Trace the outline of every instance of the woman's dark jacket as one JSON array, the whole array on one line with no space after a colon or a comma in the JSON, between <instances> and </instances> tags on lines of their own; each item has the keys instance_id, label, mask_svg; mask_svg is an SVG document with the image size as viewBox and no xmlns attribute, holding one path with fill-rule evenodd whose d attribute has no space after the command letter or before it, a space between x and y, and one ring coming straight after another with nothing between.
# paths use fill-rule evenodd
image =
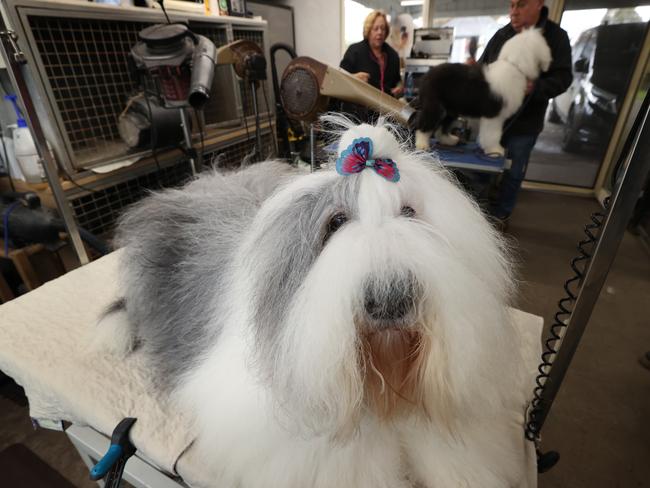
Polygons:
<instances>
[{"instance_id":1,"label":"woman's dark jacket","mask_svg":"<svg viewBox=\"0 0 650 488\"><path fill-rule=\"evenodd\" d=\"M384 41L382 49L386 56L386 65L383 80L383 88L379 64L371 50L368 41L364 40L349 46L340 64L340 67L353 74L360 72L365 72L369 74L369 84L385 92L390 94L391 89L395 88L401 80L400 73L400 62L398 53Z\"/></svg>"}]
</instances>

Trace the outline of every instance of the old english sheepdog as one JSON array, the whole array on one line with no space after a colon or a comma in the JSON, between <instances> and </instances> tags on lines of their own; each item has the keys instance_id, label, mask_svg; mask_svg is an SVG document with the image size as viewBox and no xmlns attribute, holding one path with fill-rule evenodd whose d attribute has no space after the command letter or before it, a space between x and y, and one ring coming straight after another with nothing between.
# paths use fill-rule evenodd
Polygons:
<instances>
[{"instance_id":1,"label":"old english sheepdog","mask_svg":"<svg viewBox=\"0 0 650 488\"><path fill-rule=\"evenodd\" d=\"M341 124L337 167L306 175L281 162L260 163L231 175L204 175L180 190L166 190L141 201L123 217L119 229L123 297L107 313L98 326L121 336L120 347L149 358L154 384L171 395L196 421L195 445L216 488L378 488L523 487L525 456L523 426L522 378L519 339L506 307L514 285L505 245L478 208L431 155L409 151L392 126L380 119L376 126L356 125L333 115L327 121ZM512 412L520 412L521 422L513 421Z\"/></svg>"},{"instance_id":2,"label":"old english sheepdog","mask_svg":"<svg viewBox=\"0 0 650 488\"><path fill-rule=\"evenodd\" d=\"M540 29L532 28L515 35L504 44L496 61L487 65L469 65L458 63L447 63L432 67L420 81L419 98L416 104L417 112L412 125L416 130L416 148L428 150L431 136L439 128L437 136L441 144L452 145L458 144L458 137L448 132L452 123L458 116L480 117L478 141L485 153L493 155L503 155L505 151L500 143L504 122L517 112L524 101L528 80L536 80L541 73L548 70L552 60L551 52Z\"/></svg>"}]
</instances>

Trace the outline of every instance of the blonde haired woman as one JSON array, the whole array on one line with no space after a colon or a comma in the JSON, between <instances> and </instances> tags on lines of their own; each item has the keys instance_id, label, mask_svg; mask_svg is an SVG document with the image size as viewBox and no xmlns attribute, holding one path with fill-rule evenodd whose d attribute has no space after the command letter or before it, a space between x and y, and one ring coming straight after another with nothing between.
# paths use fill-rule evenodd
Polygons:
<instances>
[{"instance_id":1,"label":"blonde haired woman","mask_svg":"<svg viewBox=\"0 0 650 488\"><path fill-rule=\"evenodd\" d=\"M399 85L401 80L400 75L400 63L398 53L385 42L390 30L386 15L381 11L375 10L365 18L363 30L364 40L349 46L339 66L351 73L357 78L387 93L397 96L401 95L402 89Z\"/></svg>"}]
</instances>

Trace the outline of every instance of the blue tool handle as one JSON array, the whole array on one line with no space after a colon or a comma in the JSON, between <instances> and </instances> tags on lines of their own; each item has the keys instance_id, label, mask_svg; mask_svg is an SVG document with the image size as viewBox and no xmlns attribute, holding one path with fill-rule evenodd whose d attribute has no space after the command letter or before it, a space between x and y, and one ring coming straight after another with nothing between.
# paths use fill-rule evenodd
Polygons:
<instances>
[{"instance_id":1,"label":"blue tool handle","mask_svg":"<svg viewBox=\"0 0 650 488\"><path fill-rule=\"evenodd\" d=\"M100 479L104 477L117 461L122 454L123 449L120 445L112 444L107 452L98 463L94 466L90 472L90 476L91 480L95 481Z\"/></svg>"}]
</instances>

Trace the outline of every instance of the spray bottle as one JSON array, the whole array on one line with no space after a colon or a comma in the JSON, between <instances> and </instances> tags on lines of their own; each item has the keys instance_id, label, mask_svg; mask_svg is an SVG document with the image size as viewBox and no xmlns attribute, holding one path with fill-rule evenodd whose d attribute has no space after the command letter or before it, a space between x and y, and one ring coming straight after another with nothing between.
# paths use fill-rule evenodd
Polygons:
<instances>
[{"instance_id":1,"label":"spray bottle","mask_svg":"<svg viewBox=\"0 0 650 488\"><path fill-rule=\"evenodd\" d=\"M25 180L30 183L38 183L43 181L45 177L44 171L30 131L25 121L17 104L16 95L5 95L5 99L12 103L17 116L17 126L13 132L13 139L15 156L24 176Z\"/></svg>"}]
</instances>

